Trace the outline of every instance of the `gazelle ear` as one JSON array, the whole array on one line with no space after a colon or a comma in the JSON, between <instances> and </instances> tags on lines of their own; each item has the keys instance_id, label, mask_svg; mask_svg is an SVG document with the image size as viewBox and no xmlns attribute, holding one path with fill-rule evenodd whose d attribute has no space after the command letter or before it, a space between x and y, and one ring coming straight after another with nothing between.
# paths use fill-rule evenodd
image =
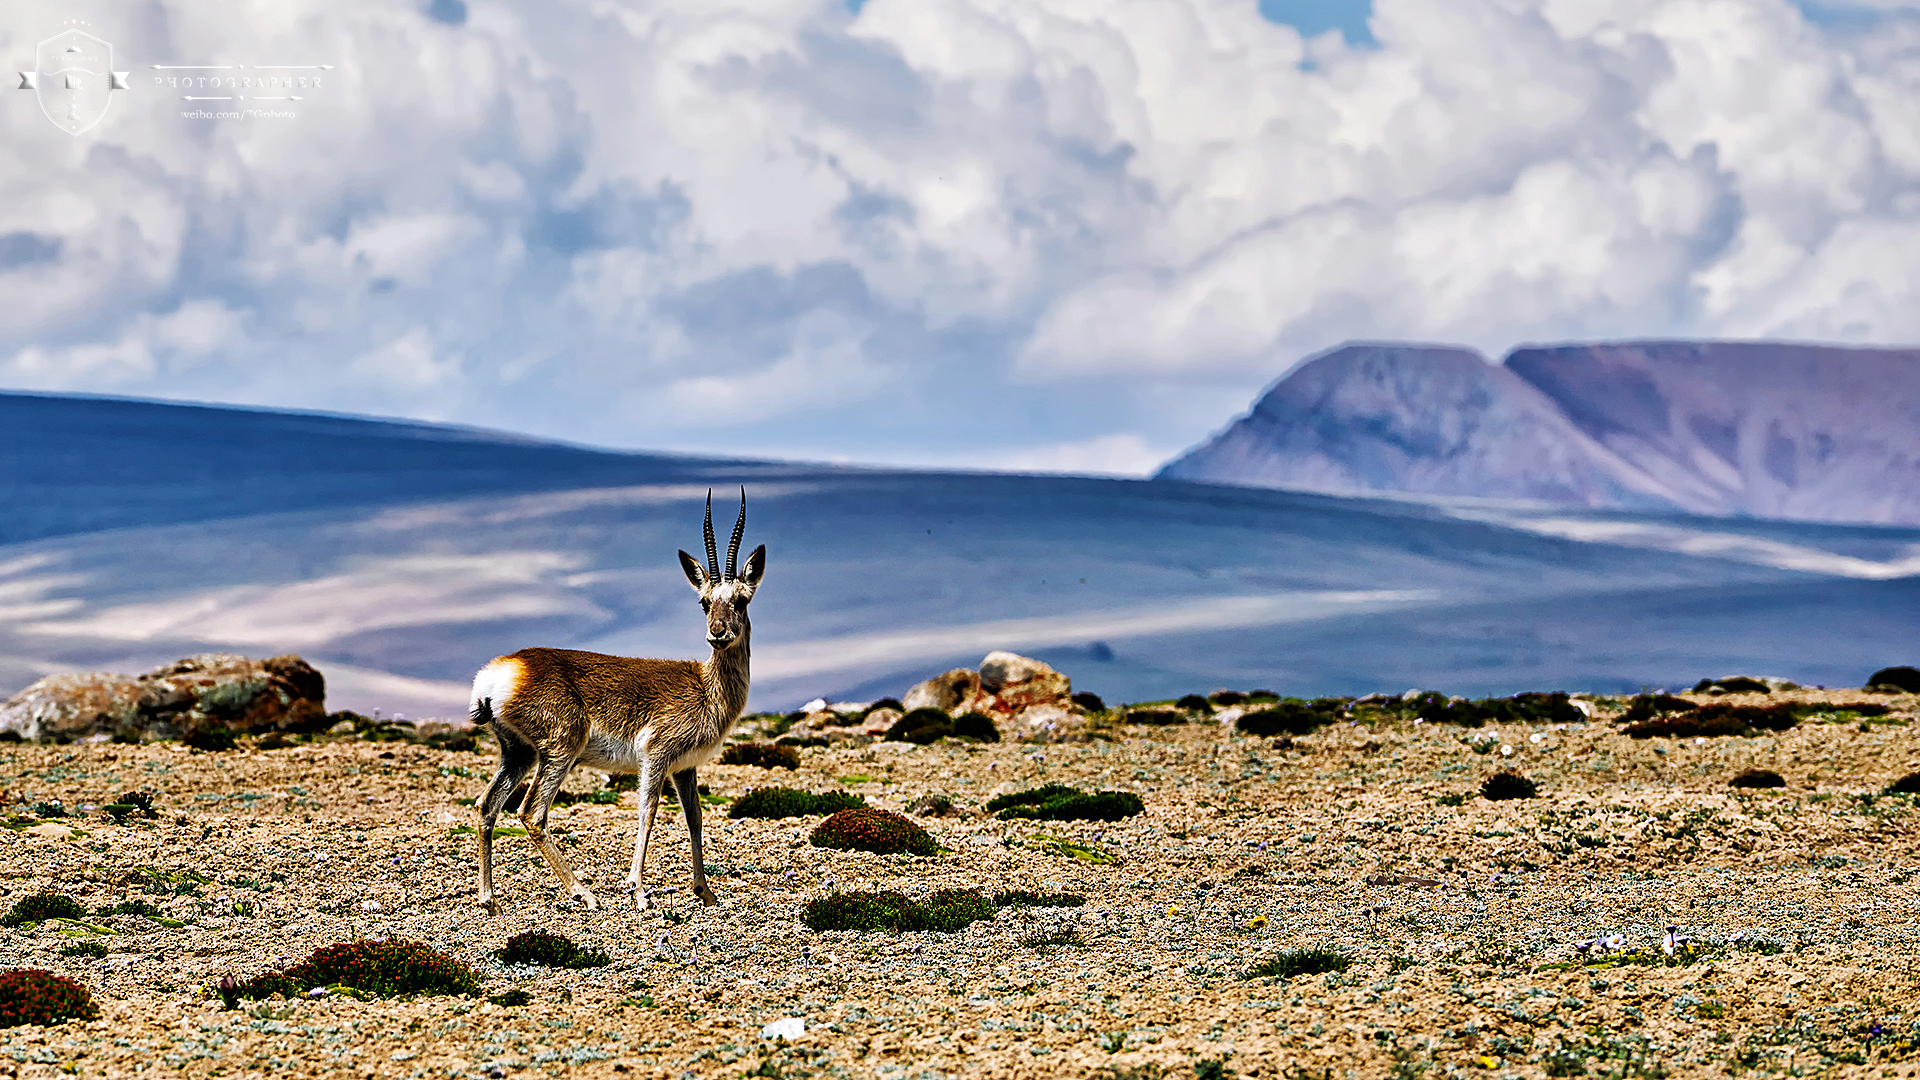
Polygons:
<instances>
[{"instance_id":1,"label":"gazelle ear","mask_svg":"<svg viewBox=\"0 0 1920 1080\"><path fill-rule=\"evenodd\" d=\"M691 556L683 550L679 550L678 555L685 574L690 583L697 591L704 589L709 580L708 572Z\"/></svg>"},{"instance_id":2,"label":"gazelle ear","mask_svg":"<svg viewBox=\"0 0 1920 1080\"><path fill-rule=\"evenodd\" d=\"M766 545L760 545L749 555L744 568L738 578L751 588L757 588L765 569Z\"/></svg>"}]
</instances>

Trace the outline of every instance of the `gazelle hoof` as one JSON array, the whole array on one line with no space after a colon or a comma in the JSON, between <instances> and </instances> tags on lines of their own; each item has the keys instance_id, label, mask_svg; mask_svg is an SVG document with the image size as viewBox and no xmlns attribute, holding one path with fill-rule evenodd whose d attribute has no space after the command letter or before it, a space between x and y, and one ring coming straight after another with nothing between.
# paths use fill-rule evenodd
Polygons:
<instances>
[{"instance_id":1,"label":"gazelle hoof","mask_svg":"<svg viewBox=\"0 0 1920 1080\"><path fill-rule=\"evenodd\" d=\"M718 906L718 902L717 897L709 887L703 886L695 892L706 907Z\"/></svg>"},{"instance_id":2,"label":"gazelle hoof","mask_svg":"<svg viewBox=\"0 0 1920 1080\"><path fill-rule=\"evenodd\" d=\"M597 900L591 892L584 889L580 889L573 894L583 902L587 910L591 911L597 909L598 905Z\"/></svg>"},{"instance_id":3,"label":"gazelle hoof","mask_svg":"<svg viewBox=\"0 0 1920 1080\"><path fill-rule=\"evenodd\" d=\"M496 899L489 897L479 901L479 905L487 915L496 917L501 914L500 906Z\"/></svg>"}]
</instances>

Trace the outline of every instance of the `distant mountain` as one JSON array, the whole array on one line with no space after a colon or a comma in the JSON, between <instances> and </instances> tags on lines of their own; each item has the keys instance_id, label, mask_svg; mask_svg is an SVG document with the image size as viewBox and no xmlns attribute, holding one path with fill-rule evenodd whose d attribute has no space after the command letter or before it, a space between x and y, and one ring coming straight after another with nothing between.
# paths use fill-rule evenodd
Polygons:
<instances>
[{"instance_id":1,"label":"distant mountain","mask_svg":"<svg viewBox=\"0 0 1920 1080\"><path fill-rule=\"evenodd\" d=\"M55 670L143 671L194 652L301 653L327 674L331 707L461 716L472 671L494 655L537 644L669 658L702 655L704 625L673 551L699 551L702 499L745 484L750 498L746 543L769 546L767 578L754 603L752 708L786 709L815 696L870 700L1003 647L1039 657L1110 700L1142 701L1231 686L1309 695L1431 688L1476 695L1531 689L1631 690L1741 672L1855 686L1877 668L1920 660L1920 530L1350 498L1177 482L875 470L611 453L421 424L140 402L0 394L0 484L10 501L0 537L0 698ZM1543 395L1511 392L1482 412L1537 458L1571 432ZM1432 381L1380 392L1388 402L1430 385L1467 401L1514 375L1456 354ZM1625 498L1604 471L1566 467L1553 482ZM730 495L715 515L731 524Z\"/></svg>"},{"instance_id":2,"label":"distant mountain","mask_svg":"<svg viewBox=\"0 0 1920 1080\"><path fill-rule=\"evenodd\" d=\"M1342 494L1403 493L1531 500L1591 508L1675 510L1696 514L1884 524L1920 524L1920 349L1862 349L1768 343L1659 341L1519 348L1496 366L1468 349L1355 343L1315 357L1286 375L1224 432L1165 466L1157 477Z\"/></svg>"}]
</instances>

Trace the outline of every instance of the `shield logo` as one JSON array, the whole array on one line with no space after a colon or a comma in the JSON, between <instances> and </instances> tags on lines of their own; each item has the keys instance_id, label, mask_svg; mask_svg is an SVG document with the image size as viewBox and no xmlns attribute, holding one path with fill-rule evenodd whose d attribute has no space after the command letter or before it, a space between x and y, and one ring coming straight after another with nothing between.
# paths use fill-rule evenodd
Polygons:
<instances>
[{"instance_id":1,"label":"shield logo","mask_svg":"<svg viewBox=\"0 0 1920 1080\"><path fill-rule=\"evenodd\" d=\"M112 44L80 30L71 28L38 44L35 70L21 73L21 89L34 89L43 112L56 126L76 136L96 125L107 113L112 91L126 88L128 73L112 70Z\"/></svg>"}]
</instances>

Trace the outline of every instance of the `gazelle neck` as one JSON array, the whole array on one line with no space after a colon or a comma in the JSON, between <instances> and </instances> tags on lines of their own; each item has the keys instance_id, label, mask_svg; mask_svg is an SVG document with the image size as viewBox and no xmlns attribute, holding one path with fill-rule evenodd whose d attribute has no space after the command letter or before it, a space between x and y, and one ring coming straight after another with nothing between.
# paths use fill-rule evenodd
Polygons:
<instances>
[{"instance_id":1,"label":"gazelle neck","mask_svg":"<svg viewBox=\"0 0 1920 1080\"><path fill-rule=\"evenodd\" d=\"M702 665L709 697L718 722L724 731L743 712L748 695L750 680L750 626L744 627L737 641L725 648L715 648L707 661Z\"/></svg>"}]
</instances>

